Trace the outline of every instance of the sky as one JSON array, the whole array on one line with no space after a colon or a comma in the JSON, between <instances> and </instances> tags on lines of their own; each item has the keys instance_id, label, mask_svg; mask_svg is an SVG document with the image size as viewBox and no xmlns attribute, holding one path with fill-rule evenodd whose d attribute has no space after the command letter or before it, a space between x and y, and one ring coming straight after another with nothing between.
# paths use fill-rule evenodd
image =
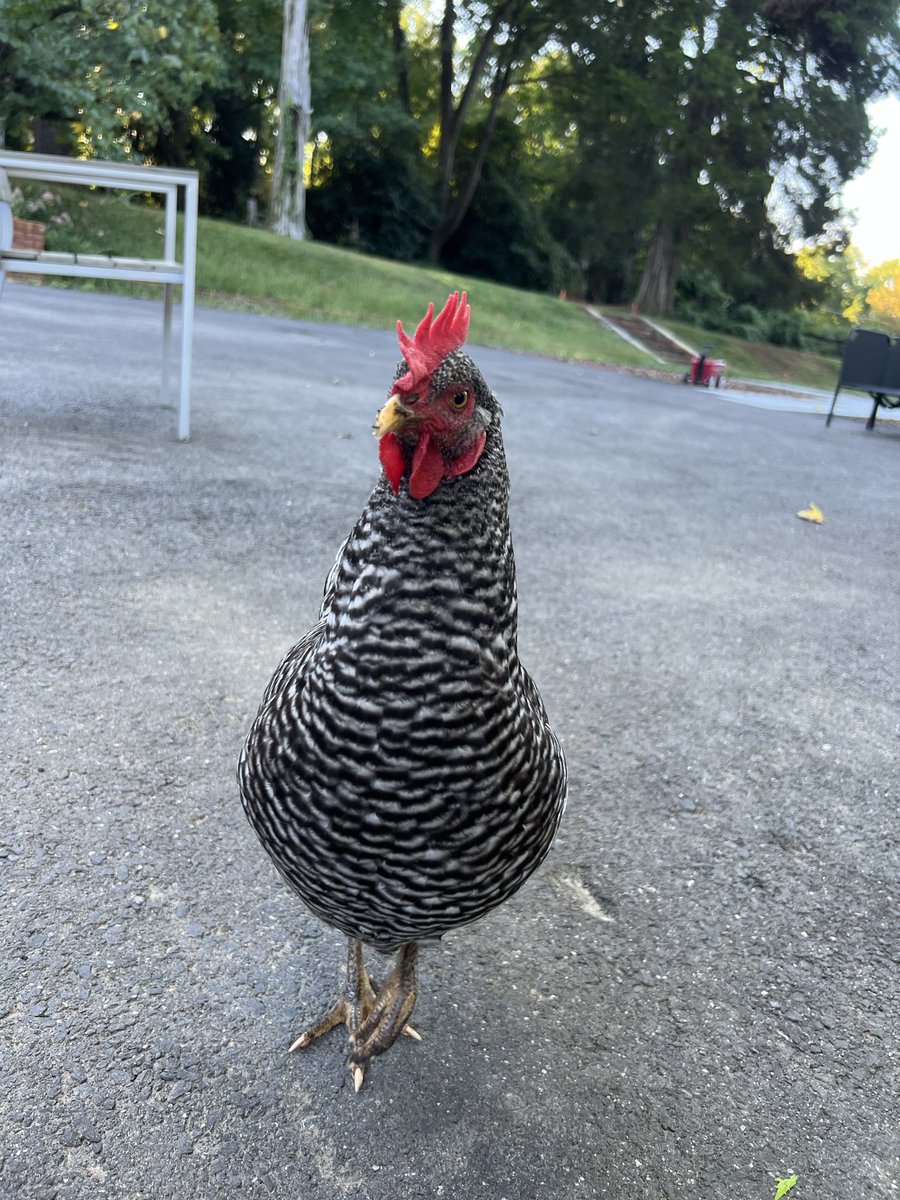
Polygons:
<instances>
[{"instance_id":1,"label":"sky","mask_svg":"<svg viewBox=\"0 0 900 1200\"><path fill-rule=\"evenodd\" d=\"M873 129L884 129L868 167L843 189L844 208L856 211L858 218L851 239L871 267L889 259L900 258L900 96L892 96L873 102L868 108Z\"/></svg>"}]
</instances>

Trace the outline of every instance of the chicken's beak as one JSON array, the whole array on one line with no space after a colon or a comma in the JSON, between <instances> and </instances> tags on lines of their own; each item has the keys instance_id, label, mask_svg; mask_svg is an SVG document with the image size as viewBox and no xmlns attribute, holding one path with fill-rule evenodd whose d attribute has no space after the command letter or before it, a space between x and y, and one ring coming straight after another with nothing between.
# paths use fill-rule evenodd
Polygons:
<instances>
[{"instance_id":1,"label":"chicken's beak","mask_svg":"<svg viewBox=\"0 0 900 1200\"><path fill-rule=\"evenodd\" d=\"M404 404L399 393L393 393L377 415L373 429L373 432L379 439L388 433L396 433L408 422L417 418L416 414Z\"/></svg>"}]
</instances>

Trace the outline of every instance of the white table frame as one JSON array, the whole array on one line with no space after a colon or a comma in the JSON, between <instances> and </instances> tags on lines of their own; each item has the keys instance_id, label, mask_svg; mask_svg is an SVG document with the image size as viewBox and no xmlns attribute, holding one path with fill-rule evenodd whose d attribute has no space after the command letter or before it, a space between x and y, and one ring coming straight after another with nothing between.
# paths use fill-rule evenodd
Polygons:
<instances>
[{"instance_id":1,"label":"white table frame","mask_svg":"<svg viewBox=\"0 0 900 1200\"><path fill-rule=\"evenodd\" d=\"M183 441L189 438L199 179L195 171L25 153L0 149L0 290L5 270L28 274L118 279L163 285L162 403L169 404L174 290L181 286L180 366L177 435ZM72 254L13 250L12 243L11 209L3 194L3 172L12 178L155 193L165 197L163 259L147 259L78 253ZM179 193L183 193L183 222L181 256L178 252L177 219Z\"/></svg>"}]
</instances>

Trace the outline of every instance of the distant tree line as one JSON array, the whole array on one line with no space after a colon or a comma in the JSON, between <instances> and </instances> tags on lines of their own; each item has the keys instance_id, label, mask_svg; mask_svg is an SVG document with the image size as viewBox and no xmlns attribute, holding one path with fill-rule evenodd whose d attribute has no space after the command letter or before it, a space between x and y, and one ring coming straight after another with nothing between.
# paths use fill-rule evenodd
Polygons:
<instances>
[{"instance_id":1,"label":"distant tree line","mask_svg":"<svg viewBox=\"0 0 900 1200\"><path fill-rule=\"evenodd\" d=\"M391 0L310 0L312 115L307 163L306 221L313 236L397 259L420 260L530 288L569 292L602 302L636 302L644 312L671 313L675 301L698 308L724 297L727 308L788 309L816 286L816 276L799 272L786 248L801 237L839 247L846 235L834 197L872 149L865 102L900 85L900 44L896 0L450 0L427 5ZM241 221L250 199L266 209L274 153L283 20L283 0L0 0L0 142L144 159L200 169L204 212Z\"/></svg>"}]
</instances>

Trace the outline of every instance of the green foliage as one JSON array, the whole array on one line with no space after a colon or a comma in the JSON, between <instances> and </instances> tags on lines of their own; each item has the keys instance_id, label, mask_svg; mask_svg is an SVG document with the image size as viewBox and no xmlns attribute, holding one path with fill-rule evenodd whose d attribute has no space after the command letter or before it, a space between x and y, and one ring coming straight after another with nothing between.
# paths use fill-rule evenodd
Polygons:
<instances>
[{"instance_id":1,"label":"green foliage","mask_svg":"<svg viewBox=\"0 0 900 1200\"><path fill-rule=\"evenodd\" d=\"M723 288L717 274L707 266L685 268L680 281L679 300L685 305L690 305L695 311L714 313L725 310L732 301Z\"/></svg>"},{"instance_id":2,"label":"green foliage","mask_svg":"<svg viewBox=\"0 0 900 1200\"><path fill-rule=\"evenodd\" d=\"M852 323L858 320L864 308L865 302L864 264L860 252L851 246L841 250L826 243L800 250L796 259L798 271L815 285L817 292L817 301L824 310L842 315Z\"/></svg>"},{"instance_id":3,"label":"green foliage","mask_svg":"<svg viewBox=\"0 0 900 1200\"><path fill-rule=\"evenodd\" d=\"M795 1186L798 1182L798 1176L793 1174L786 1178L776 1177L777 1188L775 1193L774 1200L782 1200Z\"/></svg>"},{"instance_id":4,"label":"green foliage","mask_svg":"<svg viewBox=\"0 0 900 1200\"><path fill-rule=\"evenodd\" d=\"M708 268L686 268L682 273L676 298L676 313L680 319L754 342L794 348L815 348L821 353L840 354L849 327L846 321L823 314L806 312L798 308L788 310L774 305L757 306L746 301L738 303L725 291L717 274Z\"/></svg>"},{"instance_id":5,"label":"green foliage","mask_svg":"<svg viewBox=\"0 0 900 1200\"><path fill-rule=\"evenodd\" d=\"M545 191L543 207L549 228L581 268L579 292L588 298L622 304L632 296L636 281L636 259L642 233L650 217L651 194L646 187L655 154L652 130L655 120L646 78L631 68L635 65L628 45L620 48L625 58L599 71L596 60L608 52L590 43L564 61L557 56L544 65L540 104L530 108L525 119L526 135L534 122L548 124L558 159Z\"/></svg>"},{"instance_id":6,"label":"green foliage","mask_svg":"<svg viewBox=\"0 0 900 1200\"><path fill-rule=\"evenodd\" d=\"M803 346L822 354L827 354L837 357L841 355L851 324L840 315L819 310L801 312Z\"/></svg>"},{"instance_id":7,"label":"green foliage","mask_svg":"<svg viewBox=\"0 0 900 1200\"><path fill-rule=\"evenodd\" d=\"M153 131L170 129L172 112L190 108L203 84L217 77L221 65L215 0L156 0L152 6L119 0L65 0L50 8L37 0L4 0L0 30L0 126L12 144L25 144L34 117L47 117L68 123L81 148L101 157L127 157L140 130Z\"/></svg>"},{"instance_id":8,"label":"green foliage","mask_svg":"<svg viewBox=\"0 0 900 1200\"><path fill-rule=\"evenodd\" d=\"M579 279L577 264L551 234L540 210L530 202L533 180L529 172L530 162L517 160L518 127L504 118L499 124L495 139L500 162L486 165L469 211L457 233L448 241L443 257L447 266L454 270L487 278L501 278L513 286L552 292L577 291ZM472 143L461 157L463 171L476 146Z\"/></svg>"},{"instance_id":9,"label":"green foliage","mask_svg":"<svg viewBox=\"0 0 900 1200\"><path fill-rule=\"evenodd\" d=\"M628 5L585 6L569 20L570 51L562 85L576 126L567 177L559 199L570 208L567 242L585 267L588 286L618 287L623 277L633 284L642 265L670 276L661 290L671 286L679 262L711 261L729 292L754 305L768 304L767 295L791 286L793 302L801 299L784 248L790 237L818 232L837 216L830 204L841 183L865 160L869 133L864 101L897 75L899 45L894 0L873 0L863 7L837 1L826 6L779 1L725 5L712 0L673 0L665 6L636 0ZM615 252L596 246L600 204ZM666 245L654 245L654 231L664 217ZM775 182L775 208L768 202Z\"/></svg>"},{"instance_id":10,"label":"green foliage","mask_svg":"<svg viewBox=\"0 0 900 1200\"><path fill-rule=\"evenodd\" d=\"M205 84L196 103L205 120L191 129L191 135L181 151L173 147L167 159L197 166L201 173L201 205L206 214L244 219L248 200L252 197L265 201L269 182L260 163L272 160L276 125L274 103L277 92L280 65L283 0L216 0L223 69Z\"/></svg>"},{"instance_id":11,"label":"green foliage","mask_svg":"<svg viewBox=\"0 0 900 1200\"><path fill-rule=\"evenodd\" d=\"M97 152L111 135L115 146L127 149L128 138L171 129L173 112L190 110L203 86L219 76L221 61L215 0L154 0L152 6L117 0L81 0L92 104L81 115L84 140Z\"/></svg>"},{"instance_id":12,"label":"green foliage","mask_svg":"<svg viewBox=\"0 0 900 1200\"><path fill-rule=\"evenodd\" d=\"M868 271L865 278L866 292L866 313L869 320L878 327L894 334L900 333L900 259L892 259L879 264Z\"/></svg>"},{"instance_id":13,"label":"green foliage","mask_svg":"<svg viewBox=\"0 0 900 1200\"><path fill-rule=\"evenodd\" d=\"M319 185L307 195L307 220L312 235L334 243L401 260L414 260L423 257L430 226L431 211L427 192L423 193L420 173L411 157L394 153L389 144L372 148L349 142Z\"/></svg>"},{"instance_id":14,"label":"green foliage","mask_svg":"<svg viewBox=\"0 0 900 1200\"><path fill-rule=\"evenodd\" d=\"M419 125L407 107L393 34L399 6L384 0L374 6L366 0L354 0L339 6L320 3L312 7L310 37L314 148L306 217L313 236L399 259L414 259L422 256L434 215L426 166L419 150Z\"/></svg>"},{"instance_id":15,"label":"green foliage","mask_svg":"<svg viewBox=\"0 0 900 1200\"><path fill-rule=\"evenodd\" d=\"M751 304L746 303L735 306L730 313L731 320L730 325L732 330L748 340L762 342L772 340L769 336L769 323L765 314ZM778 344L789 344L782 342Z\"/></svg>"},{"instance_id":16,"label":"green foliage","mask_svg":"<svg viewBox=\"0 0 900 1200\"><path fill-rule=\"evenodd\" d=\"M804 344L802 333L802 317L800 313L774 309L768 315L768 341L775 345L802 348Z\"/></svg>"},{"instance_id":17,"label":"green foliage","mask_svg":"<svg viewBox=\"0 0 900 1200\"><path fill-rule=\"evenodd\" d=\"M4 0L0 6L0 141L15 145L24 143L32 119L48 116L74 115L90 96L83 76L68 69L78 52L73 8L55 8L48 14L46 5L39 0Z\"/></svg>"}]
</instances>

